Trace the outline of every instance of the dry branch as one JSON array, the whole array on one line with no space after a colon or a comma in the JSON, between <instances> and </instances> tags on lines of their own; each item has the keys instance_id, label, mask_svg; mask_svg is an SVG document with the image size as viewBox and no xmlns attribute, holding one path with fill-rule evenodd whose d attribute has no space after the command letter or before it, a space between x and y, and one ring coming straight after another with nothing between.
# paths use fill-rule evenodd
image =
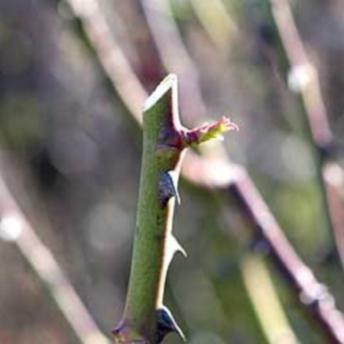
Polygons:
<instances>
[{"instance_id":1,"label":"dry branch","mask_svg":"<svg viewBox=\"0 0 344 344\"><path fill-rule=\"evenodd\" d=\"M290 88L301 96L305 110L305 115L310 131L310 140L317 149L315 153L315 160L317 176L321 190L322 204L329 229L333 234L337 249L342 264L344 267L344 222L340 220L344 211L344 205L340 192L344 187L344 179L334 185L329 179L329 175L328 170L336 169L339 173L343 175L343 168L334 160L337 149L335 141L330 126L325 103L322 97L319 76L317 70L309 58L295 22L289 2L285 0L270 0L272 14L286 55L288 60L290 69L289 74Z\"/></svg>"},{"instance_id":2,"label":"dry branch","mask_svg":"<svg viewBox=\"0 0 344 344\"><path fill-rule=\"evenodd\" d=\"M41 240L28 220L23 213L10 192L1 176L0 177L0 237L4 240L13 242L28 263L43 285L47 288L56 304L78 339L84 344L108 344L109 340L104 336L91 316L69 280L57 262L50 250Z\"/></svg>"}]
</instances>

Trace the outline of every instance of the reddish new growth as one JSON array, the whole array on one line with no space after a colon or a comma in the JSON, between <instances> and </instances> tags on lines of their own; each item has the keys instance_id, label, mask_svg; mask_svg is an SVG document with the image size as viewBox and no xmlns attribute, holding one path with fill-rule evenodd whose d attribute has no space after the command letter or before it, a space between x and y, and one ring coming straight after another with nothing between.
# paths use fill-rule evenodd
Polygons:
<instances>
[{"instance_id":1,"label":"reddish new growth","mask_svg":"<svg viewBox=\"0 0 344 344\"><path fill-rule=\"evenodd\" d=\"M183 134L183 139L185 146L194 146L212 139L218 139L222 140L223 138L222 134L228 131L233 130L239 131L239 127L228 118L224 116L221 119L213 123L206 123L194 129L186 130Z\"/></svg>"}]
</instances>

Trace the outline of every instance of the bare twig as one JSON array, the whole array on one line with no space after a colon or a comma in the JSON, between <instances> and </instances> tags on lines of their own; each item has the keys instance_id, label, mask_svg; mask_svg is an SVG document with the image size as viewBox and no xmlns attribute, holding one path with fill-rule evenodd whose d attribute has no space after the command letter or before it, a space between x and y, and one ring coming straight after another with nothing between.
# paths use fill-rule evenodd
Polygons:
<instances>
[{"instance_id":1,"label":"bare twig","mask_svg":"<svg viewBox=\"0 0 344 344\"><path fill-rule=\"evenodd\" d=\"M195 119L195 117L204 116L206 113L206 107L202 98L202 93L199 84L199 78L197 70L190 55L184 45L173 18L171 11L169 0L142 0L141 3L149 26L155 42L158 48L160 57L167 70L171 72L175 73L179 76L181 83L181 106L187 110L187 118Z\"/></svg>"},{"instance_id":2,"label":"bare twig","mask_svg":"<svg viewBox=\"0 0 344 344\"><path fill-rule=\"evenodd\" d=\"M222 50L228 50L230 43L234 36L238 35L238 28L235 22L230 15L227 10L225 5L222 0L215 0L211 1L205 0L190 0L196 14L205 30L209 36L216 46Z\"/></svg>"},{"instance_id":3,"label":"bare twig","mask_svg":"<svg viewBox=\"0 0 344 344\"><path fill-rule=\"evenodd\" d=\"M271 4L272 14L278 30L282 44L290 65L289 82L291 89L300 94L305 108L305 116L309 124L311 136L310 139L318 150L315 154L317 173L317 178L321 187L322 206L326 215L329 228L333 233L339 256L344 267L344 222L339 220L344 209L343 202L340 196L340 190L344 185L343 180L334 186L329 179L330 174L327 171L334 168L342 174L344 173L342 167L336 162L332 161L336 149L333 135L331 130L325 105L322 97L318 72L308 57L303 42L299 33L288 1L284 0L269 0ZM332 203L337 205L331 208Z\"/></svg>"},{"instance_id":4,"label":"bare twig","mask_svg":"<svg viewBox=\"0 0 344 344\"><path fill-rule=\"evenodd\" d=\"M295 23L290 6L288 1L284 0L269 0L271 4L272 12L286 54L290 64L290 76L291 86L302 95L305 105L315 143L324 148L328 145L332 143L333 139L328 120L325 105L321 95L318 73L314 66L309 59Z\"/></svg>"},{"instance_id":5,"label":"bare twig","mask_svg":"<svg viewBox=\"0 0 344 344\"><path fill-rule=\"evenodd\" d=\"M143 87L127 60L122 50L118 45L104 16L101 11L98 1L94 0L67 0L76 15L82 19L84 29L89 39L96 51L103 68L126 106L134 116L137 121L141 122L141 107L147 97L147 94Z\"/></svg>"},{"instance_id":6,"label":"bare twig","mask_svg":"<svg viewBox=\"0 0 344 344\"><path fill-rule=\"evenodd\" d=\"M249 294L259 321L267 339L270 344L280 343L291 344L295 344L300 343L296 336L292 330L286 315L281 305L275 288L264 259L259 254L247 254L242 261L241 266L241 270L245 286Z\"/></svg>"},{"instance_id":7,"label":"bare twig","mask_svg":"<svg viewBox=\"0 0 344 344\"><path fill-rule=\"evenodd\" d=\"M231 195L234 193L240 208L252 225L255 231L258 231L262 238L269 246L271 253L279 267L300 294L300 299L304 305L308 307L313 314L326 331L329 337L335 343L344 343L344 318L343 313L337 310L334 298L328 290L326 286L318 282L310 269L303 262L285 236L282 230L266 205L246 171L242 169L241 173L237 173L237 178L228 189Z\"/></svg>"},{"instance_id":8,"label":"bare twig","mask_svg":"<svg viewBox=\"0 0 344 344\"><path fill-rule=\"evenodd\" d=\"M66 275L65 275L47 246L41 240L17 204L6 185L2 177L0 175L0 237L5 240L14 242L18 249L29 264L40 280L47 288L64 317L82 344L106 344L110 341L104 336L91 316Z\"/></svg>"}]
</instances>

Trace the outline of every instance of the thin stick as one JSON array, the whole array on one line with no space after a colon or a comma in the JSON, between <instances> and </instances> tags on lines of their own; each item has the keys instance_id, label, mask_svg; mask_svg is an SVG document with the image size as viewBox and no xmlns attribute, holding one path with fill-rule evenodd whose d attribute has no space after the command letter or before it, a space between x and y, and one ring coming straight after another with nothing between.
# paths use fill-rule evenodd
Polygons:
<instances>
[{"instance_id":1,"label":"thin stick","mask_svg":"<svg viewBox=\"0 0 344 344\"><path fill-rule=\"evenodd\" d=\"M319 77L317 70L308 57L303 42L299 33L288 1L284 0L269 0L271 4L272 14L277 27L284 50L289 62L290 68L289 77L291 89L300 94L305 108L305 116L310 129L311 140L318 150L315 154L317 173L317 178L319 182L321 193L322 206L324 210L329 229L333 234L337 249L342 264L344 267L344 223L341 219L341 214L344 210L343 202L340 196L340 191L344 186L344 180L335 187L327 178L324 178L325 174L329 175L326 171L334 168L344 173L342 168L338 163L333 162L334 138L329 124L327 111L321 93ZM331 204L336 204L335 208L331 208Z\"/></svg>"},{"instance_id":2,"label":"thin stick","mask_svg":"<svg viewBox=\"0 0 344 344\"><path fill-rule=\"evenodd\" d=\"M198 73L193 61L183 43L180 35L172 17L170 5L168 0L142 0L141 3L149 26L160 55L161 59L167 70L177 74L181 81L181 106L186 109L188 118L195 119L195 117L204 116L206 113L206 107L203 101L202 94L199 84L199 78Z\"/></svg>"},{"instance_id":3,"label":"thin stick","mask_svg":"<svg viewBox=\"0 0 344 344\"><path fill-rule=\"evenodd\" d=\"M268 269L262 257L257 254L247 254L243 259L241 263L241 270L244 283L248 292L256 314L267 340L271 344L281 343L288 344L295 344L300 343L292 330L286 315L282 307Z\"/></svg>"},{"instance_id":4,"label":"thin stick","mask_svg":"<svg viewBox=\"0 0 344 344\"><path fill-rule=\"evenodd\" d=\"M245 217L252 224L254 231L260 232L261 237L268 245L272 255L282 272L286 275L287 279L300 294L300 299L305 306L314 314L319 323L323 326L332 342L337 343L344 343L344 318L343 313L337 310L334 298L325 285L318 282L310 269L299 257L268 208L246 171L242 170L242 172L237 174L237 178L227 190L232 195L234 194L239 206Z\"/></svg>"},{"instance_id":5,"label":"thin stick","mask_svg":"<svg viewBox=\"0 0 344 344\"><path fill-rule=\"evenodd\" d=\"M207 33L210 38L217 47L222 50L228 50L231 44L230 44L233 39L238 33L238 28L235 22L230 15L227 10L225 5L222 0L212 0L211 2L207 0L191 0L190 2L204 29Z\"/></svg>"},{"instance_id":6,"label":"thin stick","mask_svg":"<svg viewBox=\"0 0 344 344\"><path fill-rule=\"evenodd\" d=\"M19 207L5 184L4 180L0 177L0 237L5 240L13 242L41 281L47 288L59 309L81 343L86 344L106 344L110 342L102 333L73 287L67 276L65 275L47 246L41 240Z\"/></svg>"},{"instance_id":7,"label":"thin stick","mask_svg":"<svg viewBox=\"0 0 344 344\"><path fill-rule=\"evenodd\" d=\"M325 105L321 95L319 77L316 69L309 59L295 23L289 3L285 0L270 0L272 12L282 42L291 67L290 73L290 77L295 79L295 90L300 93L304 101L311 128L315 143L324 148L333 141L333 136L328 122L328 118Z\"/></svg>"},{"instance_id":8,"label":"thin stick","mask_svg":"<svg viewBox=\"0 0 344 344\"><path fill-rule=\"evenodd\" d=\"M83 27L89 39L96 51L99 59L106 73L126 106L139 123L142 119L142 106L147 96L146 92L127 60L123 52L117 43L111 32L109 25L101 11L98 1L94 0L67 0L75 14L82 20Z\"/></svg>"}]
</instances>

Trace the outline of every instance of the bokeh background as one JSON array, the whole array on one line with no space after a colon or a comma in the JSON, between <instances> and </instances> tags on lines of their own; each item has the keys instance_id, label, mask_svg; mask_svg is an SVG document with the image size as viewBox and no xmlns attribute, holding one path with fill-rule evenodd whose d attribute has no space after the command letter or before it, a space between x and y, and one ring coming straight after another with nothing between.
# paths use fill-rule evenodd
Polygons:
<instances>
[{"instance_id":1,"label":"bokeh background","mask_svg":"<svg viewBox=\"0 0 344 344\"><path fill-rule=\"evenodd\" d=\"M125 298L136 210L141 153L141 131L113 84L85 30L84 23L73 11L73 3L93 13L88 1L0 0L0 172L6 186L38 236L54 256L101 330L108 335L120 317ZM179 78L182 119L186 125L197 125L207 120L228 114L240 128L240 132L229 134L223 144L214 143L201 149L207 154L224 156L246 167L273 213L302 259L311 267L319 280L328 285L340 308L344 309L343 272L331 241L331 231L327 226L316 169L317 161L300 95L291 90L298 88L279 37L268 0L169 0L143 1L98 0L98 10L105 17L115 39L142 85L149 93L168 72L176 72ZM271 294L267 285L273 284L281 308L293 334L283 328L274 343L323 343L328 342L322 331L272 261L268 249L256 241L233 201L216 192L181 180L182 205L175 210L174 233L188 253L187 260L178 255L171 266L165 300L185 332L190 343L269 343L250 293L253 284L268 305ZM0 344L80 343L47 288L14 241L0 240ZM336 142L342 144L344 129L344 64L344 3L340 0L305 0L290 2L294 17L309 58L318 71L322 94ZM166 343L181 343L174 333L166 339ZM266 318L274 319L272 308L266 307ZM160 41L155 32L166 34L170 39ZM268 321L271 332L280 325ZM0 204L6 204L6 196L1 192ZM202 94L192 88L196 84Z\"/></svg>"}]
</instances>

